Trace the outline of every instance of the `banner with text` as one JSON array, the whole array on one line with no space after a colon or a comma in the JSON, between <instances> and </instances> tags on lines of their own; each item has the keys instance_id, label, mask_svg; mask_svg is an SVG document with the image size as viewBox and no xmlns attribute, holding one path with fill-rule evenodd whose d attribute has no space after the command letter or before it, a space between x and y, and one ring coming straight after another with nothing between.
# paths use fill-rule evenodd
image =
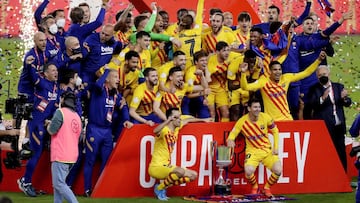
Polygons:
<instances>
[{"instance_id":1,"label":"banner with text","mask_svg":"<svg viewBox=\"0 0 360 203\"><path fill-rule=\"evenodd\" d=\"M351 192L349 180L341 165L323 121L296 121L292 122L277 122L280 131L279 148L279 157L283 165L283 173L278 182L272 189L275 194L304 193L345 192ZM117 144L111 157L96 185L92 197L122 197L153 196L153 187L157 181L148 175L147 168L150 161L154 143L153 128L145 125L138 125L125 131ZM179 166L189 168L198 172L197 180L182 186L169 187L168 194L177 196L190 195L204 195L209 194L211 186L217 175L215 166L212 161L212 156L210 150L211 142L216 141L220 144L224 144L228 133L235 123L198 123L196 124L189 124L180 131L178 140L171 159L173 163ZM245 194L250 192L250 185L245 181L243 164L245 147L243 139L240 135L237 143L232 165L228 169L224 177L231 180L233 194ZM271 173L260 166L256 174L260 185L264 184Z\"/></svg>"}]
</instances>

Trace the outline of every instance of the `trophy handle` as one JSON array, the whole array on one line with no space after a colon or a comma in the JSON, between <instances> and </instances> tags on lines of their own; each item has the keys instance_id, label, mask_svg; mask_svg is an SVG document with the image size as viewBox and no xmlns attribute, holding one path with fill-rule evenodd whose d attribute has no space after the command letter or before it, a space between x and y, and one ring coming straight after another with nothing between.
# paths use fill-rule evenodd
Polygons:
<instances>
[{"instance_id":1,"label":"trophy handle","mask_svg":"<svg viewBox=\"0 0 360 203\"><path fill-rule=\"evenodd\" d=\"M230 157L229 155L230 159L231 160L232 160L234 155L234 147L230 147L229 151Z\"/></svg>"},{"instance_id":2,"label":"trophy handle","mask_svg":"<svg viewBox=\"0 0 360 203\"><path fill-rule=\"evenodd\" d=\"M217 146L217 142L215 141L211 141L210 144L210 150L209 148L211 156L211 157L216 160L216 154Z\"/></svg>"}]
</instances>

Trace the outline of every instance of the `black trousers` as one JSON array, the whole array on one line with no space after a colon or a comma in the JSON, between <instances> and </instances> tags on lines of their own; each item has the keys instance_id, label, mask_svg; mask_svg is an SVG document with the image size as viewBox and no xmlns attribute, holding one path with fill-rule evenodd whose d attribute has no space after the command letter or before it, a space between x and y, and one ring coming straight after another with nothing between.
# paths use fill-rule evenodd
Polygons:
<instances>
[{"instance_id":1,"label":"black trousers","mask_svg":"<svg viewBox=\"0 0 360 203\"><path fill-rule=\"evenodd\" d=\"M341 125L333 126L327 126L333 143L337 152L337 153L345 171L346 173L347 169L347 160L345 142L344 131L344 127L341 123Z\"/></svg>"}]
</instances>

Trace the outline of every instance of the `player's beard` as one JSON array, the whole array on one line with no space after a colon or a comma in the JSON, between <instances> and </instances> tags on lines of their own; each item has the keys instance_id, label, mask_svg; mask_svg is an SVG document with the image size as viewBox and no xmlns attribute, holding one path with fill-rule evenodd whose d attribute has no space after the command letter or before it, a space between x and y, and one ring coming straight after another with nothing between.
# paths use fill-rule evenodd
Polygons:
<instances>
[{"instance_id":1,"label":"player's beard","mask_svg":"<svg viewBox=\"0 0 360 203\"><path fill-rule=\"evenodd\" d=\"M137 68L138 67L131 67L130 70L131 72L135 72Z\"/></svg>"},{"instance_id":2,"label":"player's beard","mask_svg":"<svg viewBox=\"0 0 360 203\"><path fill-rule=\"evenodd\" d=\"M183 87L183 81L178 81L176 84L176 86L177 88L182 89Z\"/></svg>"},{"instance_id":3,"label":"player's beard","mask_svg":"<svg viewBox=\"0 0 360 203\"><path fill-rule=\"evenodd\" d=\"M150 81L151 86L156 86L158 84L158 80L154 80L156 81Z\"/></svg>"},{"instance_id":4,"label":"player's beard","mask_svg":"<svg viewBox=\"0 0 360 203\"><path fill-rule=\"evenodd\" d=\"M213 32L214 34L218 34L220 32L221 26L219 27L215 27L217 28L213 27Z\"/></svg>"}]
</instances>

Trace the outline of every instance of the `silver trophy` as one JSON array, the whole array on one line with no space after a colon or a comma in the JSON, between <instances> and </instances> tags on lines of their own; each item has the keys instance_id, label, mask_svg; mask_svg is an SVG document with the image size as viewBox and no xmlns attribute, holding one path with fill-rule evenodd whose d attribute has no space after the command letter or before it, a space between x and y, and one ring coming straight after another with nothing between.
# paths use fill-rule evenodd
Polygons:
<instances>
[{"instance_id":1,"label":"silver trophy","mask_svg":"<svg viewBox=\"0 0 360 203\"><path fill-rule=\"evenodd\" d=\"M224 176L224 168L225 168L232 164L232 160L233 149L229 147L223 145L217 146L216 140L212 145L213 149L213 157L216 161L216 166L218 169L217 177L215 181L215 185L214 190L215 195L231 195L231 180L229 179L225 179Z\"/></svg>"}]
</instances>

